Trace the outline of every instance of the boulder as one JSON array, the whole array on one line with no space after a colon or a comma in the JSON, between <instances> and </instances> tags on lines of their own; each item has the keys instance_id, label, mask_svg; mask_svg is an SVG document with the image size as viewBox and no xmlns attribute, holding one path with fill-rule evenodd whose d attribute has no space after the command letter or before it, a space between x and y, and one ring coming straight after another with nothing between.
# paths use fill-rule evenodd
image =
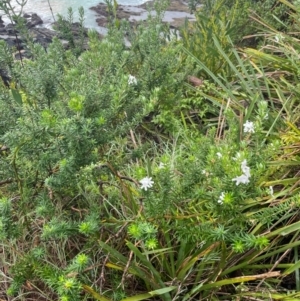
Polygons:
<instances>
[{"instance_id":1,"label":"boulder","mask_svg":"<svg viewBox=\"0 0 300 301\"><path fill-rule=\"evenodd\" d=\"M10 80L10 78L7 71L1 68L0 69L0 77L2 80L4 84L4 85L9 86Z\"/></svg>"},{"instance_id":2,"label":"boulder","mask_svg":"<svg viewBox=\"0 0 300 301\"><path fill-rule=\"evenodd\" d=\"M26 25L28 28L32 28L43 24L43 21L36 13L28 14L29 13L23 15L23 16L26 20Z\"/></svg>"},{"instance_id":3,"label":"boulder","mask_svg":"<svg viewBox=\"0 0 300 301\"><path fill-rule=\"evenodd\" d=\"M13 24L7 24L5 27L6 34L9 35L14 35L18 33L19 32L15 29L15 25Z\"/></svg>"},{"instance_id":4,"label":"boulder","mask_svg":"<svg viewBox=\"0 0 300 301\"><path fill-rule=\"evenodd\" d=\"M20 51L19 51L14 54L14 58L17 60L20 60L22 57L22 61L24 59L29 59L32 57L31 53L27 50L22 50Z\"/></svg>"},{"instance_id":5,"label":"boulder","mask_svg":"<svg viewBox=\"0 0 300 301\"><path fill-rule=\"evenodd\" d=\"M173 28L179 29L184 23L186 19L193 21L195 20L195 16L191 14L189 9L187 0L170 0L169 5L166 10L162 21L169 24ZM138 22L142 22L147 19L148 13L148 8L153 11L154 1L155 0L151 0L141 5L136 6L126 5L118 5L117 8L116 15L119 20L128 20L131 25L135 25ZM96 18L97 24L101 27L106 27L109 21L109 15L106 4L101 3L96 6L89 8L96 12Z\"/></svg>"},{"instance_id":6,"label":"boulder","mask_svg":"<svg viewBox=\"0 0 300 301\"><path fill-rule=\"evenodd\" d=\"M14 37L9 37L5 39L6 42L9 47L13 47L17 49L17 50L21 50L24 49L24 45L22 40L18 38Z\"/></svg>"},{"instance_id":7,"label":"boulder","mask_svg":"<svg viewBox=\"0 0 300 301\"><path fill-rule=\"evenodd\" d=\"M65 44L68 43L64 40L65 38L61 34L54 30L48 29L50 28L40 27L43 23L42 19L35 13L25 13L23 16L26 25L32 38L34 43L40 43L45 49L50 44L55 36L60 38L64 44L65 49L69 47ZM25 42L23 42L14 24L7 24L6 27L1 18L0 18L0 40L4 40L7 42L8 46L16 48L19 51L25 49ZM81 31L80 24L77 22L72 24L72 33L75 40L79 39ZM84 36L87 37L87 30L85 27L84 32ZM1 27L2 23L4 27Z\"/></svg>"},{"instance_id":8,"label":"boulder","mask_svg":"<svg viewBox=\"0 0 300 301\"><path fill-rule=\"evenodd\" d=\"M5 26L3 19L2 21L2 16L0 16L0 28L4 28Z\"/></svg>"},{"instance_id":9,"label":"boulder","mask_svg":"<svg viewBox=\"0 0 300 301\"><path fill-rule=\"evenodd\" d=\"M37 43L41 45L46 49L52 41L54 37L58 37L61 41L65 49L69 49L70 45L70 41L60 33L54 30L44 27L38 25L44 24L41 18L37 14L33 13L27 13L23 15L23 16L30 35L34 43ZM0 17L0 40L4 40L10 48L11 47L14 51L13 56L16 60L24 59L30 59L32 56L26 46L26 42L19 33L16 28L15 24L9 24L5 25ZM75 43L81 38L81 30L80 23L76 22L77 23L73 23L71 28L73 36ZM84 38L83 49L86 50L88 49L88 45L87 34L88 30L84 27ZM8 78L0 69L0 76L5 83L8 82ZM98 38L101 38L100 33ZM2 23L4 27L1 27Z\"/></svg>"}]
</instances>

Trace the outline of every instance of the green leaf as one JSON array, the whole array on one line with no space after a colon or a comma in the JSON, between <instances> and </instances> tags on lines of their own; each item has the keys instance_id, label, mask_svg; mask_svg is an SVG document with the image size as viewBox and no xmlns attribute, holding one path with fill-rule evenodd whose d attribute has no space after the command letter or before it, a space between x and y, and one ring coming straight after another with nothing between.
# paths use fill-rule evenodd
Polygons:
<instances>
[{"instance_id":1,"label":"green leaf","mask_svg":"<svg viewBox=\"0 0 300 301\"><path fill-rule=\"evenodd\" d=\"M112 301L112 300L100 295L100 294L93 290L90 286L86 285L82 285L83 290L91 295L92 295L93 298L100 301Z\"/></svg>"},{"instance_id":2,"label":"green leaf","mask_svg":"<svg viewBox=\"0 0 300 301\"><path fill-rule=\"evenodd\" d=\"M244 276L231 278L218 281L211 283L206 284L202 286L199 289L199 291L208 290L221 287L222 286L232 284L241 283L258 280L258 279L275 278L280 276L280 272L276 271L274 271L269 273L254 275Z\"/></svg>"},{"instance_id":3,"label":"green leaf","mask_svg":"<svg viewBox=\"0 0 300 301\"><path fill-rule=\"evenodd\" d=\"M300 230L300 221L297 222L290 225L286 226L274 231L267 235L267 237L271 237L277 235L285 236L293 232Z\"/></svg>"},{"instance_id":4,"label":"green leaf","mask_svg":"<svg viewBox=\"0 0 300 301\"><path fill-rule=\"evenodd\" d=\"M15 89L11 89L11 92L14 99L19 105L22 105L23 104L22 99L22 95Z\"/></svg>"},{"instance_id":5,"label":"green leaf","mask_svg":"<svg viewBox=\"0 0 300 301\"><path fill-rule=\"evenodd\" d=\"M294 264L283 272L283 276L287 275L292 273L300 268L300 261L298 261L298 262Z\"/></svg>"},{"instance_id":6,"label":"green leaf","mask_svg":"<svg viewBox=\"0 0 300 301\"><path fill-rule=\"evenodd\" d=\"M155 290L147 293L134 296L123 299L120 301L136 301L145 300L153 297L159 295L165 294L177 288L174 286L170 286L172 287L167 287L160 289Z\"/></svg>"},{"instance_id":7,"label":"green leaf","mask_svg":"<svg viewBox=\"0 0 300 301\"><path fill-rule=\"evenodd\" d=\"M300 296L299 292L295 293L291 293L287 295L284 293L285 294L274 293L270 291L268 293L268 300L272 300L289 301L298 301ZM265 292L246 292L244 293L239 293L238 295L242 297L244 296L246 299L244 300L246 300L250 299L246 297L252 297L252 299L257 300L265 300L266 296ZM243 298L242 298L243 300L245 299Z\"/></svg>"},{"instance_id":8,"label":"green leaf","mask_svg":"<svg viewBox=\"0 0 300 301\"><path fill-rule=\"evenodd\" d=\"M147 258L145 255L140 252L138 248L134 246L131 242L127 241L127 245L132 252L140 259L141 263L147 267L152 273L156 281L155 285L159 285L159 286L163 287L165 286L163 281L162 281L160 273L158 272Z\"/></svg>"},{"instance_id":9,"label":"green leaf","mask_svg":"<svg viewBox=\"0 0 300 301\"><path fill-rule=\"evenodd\" d=\"M194 264L198 262L200 258L204 258L206 256L216 248L219 246L219 242L217 242L210 245L209 245L203 250L201 249L199 253L197 253L193 256L191 256L187 257L179 268L178 274L177 275L178 279L183 280L186 276L188 272L194 265Z\"/></svg>"},{"instance_id":10,"label":"green leaf","mask_svg":"<svg viewBox=\"0 0 300 301\"><path fill-rule=\"evenodd\" d=\"M124 271L128 261L128 258L124 256L119 252L113 248L101 241L99 241L100 246L109 254L113 257L118 261L118 265L111 263L107 263L107 267L109 267L115 269ZM128 272L139 277L145 281L145 283L147 283L153 286L154 284L152 275L136 264L135 265L131 264L128 268L127 272ZM119 266L121 262L122 266Z\"/></svg>"}]
</instances>

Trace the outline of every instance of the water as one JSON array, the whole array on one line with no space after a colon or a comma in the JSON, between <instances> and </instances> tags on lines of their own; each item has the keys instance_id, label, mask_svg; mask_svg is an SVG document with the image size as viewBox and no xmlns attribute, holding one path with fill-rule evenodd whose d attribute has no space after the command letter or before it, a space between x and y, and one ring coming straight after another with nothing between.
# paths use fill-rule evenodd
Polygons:
<instances>
[{"instance_id":1,"label":"water","mask_svg":"<svg viewBox=\"0 0 300 301\"><path fill-rule=\"evenodd\" d=\"M67 16L68 8L72 7L74 14L74 21L78 21L78 9L81 5L84 9L85 13L85 26L89 28L94 28L99 29L95 19L96 13L89 9L90 7L95 6L101 2L105 2L100 0L49 0L54 14L55 15L58 13L64 16ZM33 12L37 13L43 20L46 27L50 27L50 24L53 23L53 19L49 5L48 0L27 0L27 2L23 9L23 11L28 13ZM149 0L117 0L118 4L123 5L139 5L144 3ZM11 0L13 5L17 8L18 7L17 0ZM2 20L7 21L4 16ZM1 16L1 10L0 13Z\"/></svg>"}]
</instances>

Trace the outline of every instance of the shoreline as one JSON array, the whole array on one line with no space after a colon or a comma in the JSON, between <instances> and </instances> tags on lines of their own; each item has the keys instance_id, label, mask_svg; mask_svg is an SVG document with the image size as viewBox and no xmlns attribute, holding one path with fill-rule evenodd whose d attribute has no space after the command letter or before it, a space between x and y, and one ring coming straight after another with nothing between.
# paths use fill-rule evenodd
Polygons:
<instances>
[{"instance_id":1,"label":"shoreline","mask_svg":"<svg viewBox=\"0 0 300 301\"><path fill-rule=\"evenodd\" d=\"M52 28L55 23L53 22L49 24L43 20L37 13L26 13L23 15L27 27L33 38L35 43L40 43L45 49L55 36L61 39L65 48L68 48L68 42L58 35L60 34ZM187 19L191 21L195 19L194 15L190 14L188 4L183 0L171 0L169 5L164 14L163 22L169 23L172 30L173 29L177 29L184 24L185 20ZM153 7L154 1L152 0L140 5L135 6L129 5L118 5L117 14L117 18L128 20L132 26L147 19L149 12L154 13ZM29 55L26 50L26 46L20 37L16 38L16 31L13 24L4 22L0 15L0 40L4 40L11 47L16 49L15 58L19 59L20 54L25 57ZM106 4L100 3L98 5L88 8L95 12L95 19L98 26L98 30L99 38L103 38L107 34L108 14ZM72 31L75 37L79 35L79 23L75 22L72 27ZM89 28L85 27L86 35Z\"/></svg>"},{"instance_id":2,"label":"shoreline","mask_svg":"<svg viewBox=\"0 0 300 301\"><path fill-rule=\"evenodd\" d=\"M191 21L195 20L195 16L190 13L187 2L183 0L171 0L169 5L166 10L164 14L163 22L169 23L172 28L178 28L183 25L186 19ZM129 21L133 25L140 21L146 20L148 15L148 8L150 8L151 13L154 13L153 6L155 1L151 0L143 4L135 6L129 5L118 5L117 12L116 16L120 19L124 19ZM88 8L96 13L96 21L99 27L106 27L108 20L108 14L106 10L106 4L100 2L98 5Z\"/></svg>"}]
</instances>

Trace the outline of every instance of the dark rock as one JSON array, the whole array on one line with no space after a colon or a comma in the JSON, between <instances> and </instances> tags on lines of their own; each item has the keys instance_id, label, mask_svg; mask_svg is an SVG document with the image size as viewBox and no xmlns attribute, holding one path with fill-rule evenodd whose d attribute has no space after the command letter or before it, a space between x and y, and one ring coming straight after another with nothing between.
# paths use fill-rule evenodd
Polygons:
<instances>
[{"instance_id":1,"label":"dark rock","mask_svg":"<svg viewBox=\"0 0 300 301\"><path fill-rule=\"evenodd\" d=\"M24 59L30 59L32 57L31 53L27 50L22 50L14 54L14 56L16 60L20 60L21 58Z\"/></svg>"},{"instance_id":2,"label":"dark rock","mask_svg":"<svg viewBox=\"0 0 300 301\"><path fill-rule=\"evenodd\" d=\"M135 24L137 22L129 20L131 16L140 16L142 12L143 13L147 11L139 6L133 6L135 7L130 6L126 6L118 5L117 14L117 18L120 20L126 20L130 21L131 24ZM96 20L97 24L101 27L106 27L108 24L110 15L107 9L107 5L102 3L101 3L96 6L89 8L97 13L98 17Z\"/></svg>"},{"instance_id":3,"label":"dark rock","mask_svg":"<svg viewBox=\"0 0 300 301\"><path fill-rule=\"evenodd\" d=\"M0 35L6 35L7 33L5 27L6 26L2 27L0 25Z\"/></svg>"},{"instance_id":4,"label":"dark rock","mask_svg":"<svg viewBox=\"0 0 300 301\"><path fill-rule=\"evenodd\" d=\"M35 42L33 43L38 43L44 47L44 48L48 48L47 47L52 41L52 39L50 38L44 37L40 36L42 37L38 37L33 40Z\"/></svg>"},{"instance_id":5,"label":"dark rock","mask_svg":"<svg viewBox=\"0 0 300 301\"><path fill-rule=\"evenodd\" d=\"M108 22L107 18L106 18L102 16L101 17L96 19L97 24L102 27L106 27Z\"/></svg>"},{"instance_id":6,"label":"dark rock","mask_svg":"<svg viewBox=\"0 0 300 301\"><path fill-rule=\"evenodd\" d=\"M189 11L187 0L170 0L169 6L167 8L164 15L163 22L167 23L176 28L181 27L184 23L186 18L190 20L190 21L194 21L195 19L194 15L190 14L190 9ZM147 7L151 8L154 4L154 0L152 0L140 5L136 6L124 5L118 5L116 15L119 20L127 20L132 26L139 22L142 22L147 19ZM96 6L91 7L90 9L96 12L98 17L96 20L98 25L102 27L107 25L109 20L109 15L106 4L101 3Z\"/></svg>"},{"instance_id":7,"label":"dark rock","mask_svg":"<svg viewBox=\"0 0 300 301\"><path fill-rule=\"evenodd\" d=\"M2 19L2 16L0 16L0 28L4 28L5 27L4 22Z\"/></svg>"},{"instance_id":8,"label":"dark rock","mask_svg":"<svg viewBox=\"0 0 300 301\"><path fill-rule=\"evenodd\" d=\"M52 41L54 37L58 37L61 41L65 49L69 49L73 44L78 45L81 38L82 30L81 26L79 22L73 23L71 27L72 36L72 40L62 34L58 31L52 30L48 28L38 26L43 23L41 19L37 14L31 13L29 14L24 14L23 17L28 28L29 34L31 37L33 42L42 45L46 49ZM31 58L31 55L26 47L26 41L22 39L14 24L9 24L4 27L0 27L0 40L6 41L7 45L12 48L18 51L13 55L15 59L26 58ZM88 49L88 41L87 39L88 31L85 27L83 33L85 38L83 44L83 49ZM69 25L66 23L67 27Z\"/></svg>"},{"instance_id":9,"label":"dark rock","mask_svg":"<svg viewBox=\"0 0 300 301\"><path fill-rule=\"evenodd\" d=\"M31 13L33 14L24 14L23 16L26 20L26 25L28 28L32 28L36 26L41 25L43 24L43 20L35 13Z\"/></svg>"},{"instance_id":10,"label":"dark rock","mask_svg":"<svg viewBox=\"0 0 300 301\"><path fill-rule=\"evenodd\" d=\"M5 86L9 87L9 85L11 78L9 76L7 71L1 68L0 69L0 76Z\"/></svg>"},{"instance_id":11,"label":"dark rock","mask_svg":"<svg viewBox=\"0 0 300 301\"><path fill-rule=\"evenodd\" d=\"M32 38L33 42L40 44L46 49L52 41L54 37L59 37L65 49L69 49L72 42L69 41L59 36L60 34L59 32L43 27L36 27L42 23L42 19L36 14L24 14L25 24L27 25L29 33ZM0 15L0 40L4 40L9 47L14 50L13 56L15 60L32 59L32 55L26 46L26 42L22 39L14 24L8 24L5 26ZM80 23L74 23L71 29L76 46L78 41L81 37L81 28ZM0 85L2 84L1 79L5 86L9 86L11 79L9 75L5 70L0 68ZM88 50L88 42L87 38L85 38L82 46L84 50ZM84 36L87 37L88 30L84 27Z\"/></svg>"},{"instance_id":12,"label":"dark rock","mask_svg":"<svg viewBox=\"0 0 300 301\"><path fill-rule=\"evenodd\" d=\"M34 28L30 30L30 32L33 37L37 37L41 36L42 37L46 37L52 40L53 38L53 37L57 36L57 32L56 32L53 30L43 27L39 28Z\"/></svg>"},{"instance_id":13,"label":"dark rock","mask_svg":"<svg viewBox=\"0 0 300 301\"><path fill-rule=\"evenodd\" d=\"M14 35L18 33L19 32L15 29L15 25L13 24L9 24L5 26L6 33L9 35Z\"/></svg>"},{"instance_id":14,"label":"dark rock","mask_svg":"<svg viewBox=\"0 0 300 301\"><path fill-rule=\"evenodd\" d=\"M8 46L10 47L14 47L18 50L20 50L24 49L23 43L21 42L24 42L20 39L18 39L14 37L10 37L6 39L5 39Z\"/></svg>"},{"instance_id":15,"label":"dark rock","mask_svg":"<svg viewBox=\"0 0 300 301\"><path fill-rule=\"evenodd\" d=\"M65 22L64 20L61 22L54 22L53 25L54 28L59 31L59 37L63 39L66 38L66 34L61 32L64 32L63 28L64 26L68 29L69 25L66 20ZM81 32L82 30L81 26L79 22L74 22L71 27L72 37L76 39L81 36ZM83 28L83 33L84 37L87 37L88 35L88 30L85 28Z\"/></svg>"}]
</instances>

